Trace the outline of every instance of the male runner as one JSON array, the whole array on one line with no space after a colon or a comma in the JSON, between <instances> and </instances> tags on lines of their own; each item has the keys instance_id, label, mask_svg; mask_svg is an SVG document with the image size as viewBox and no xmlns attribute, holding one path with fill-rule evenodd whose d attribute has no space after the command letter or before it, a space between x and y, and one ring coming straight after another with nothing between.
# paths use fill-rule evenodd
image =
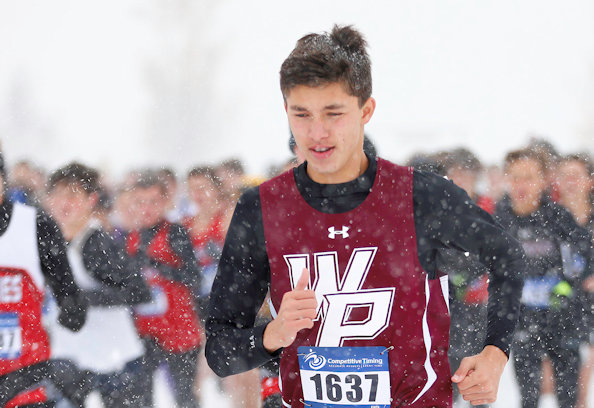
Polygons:
<instances>
[{"instance_id":1,"label":"male runner","mask_svg":"<svg viewBox=\"0 0 594 408\"><path fill-rule=\"evenodd\" d=\"M54 171L49 177L47 189L47 208L60 227L68 244L66 252L77 284L90 305L85 326L75 334L56 325L51 330L52 358L72 360L79 369L91 371L89 377L95 374L102 374L105 381L95 385L100 391L105 408L139 404L142 392L141 366L144 348L134 325L131 306L151 300L150 290L138 270L134 270L129 264L122 248L118 246L110 234L103 230L99 221L94 215L100 184L98 171L79 163L73 162ZM84 405L84 398L71 402L75 405Z\"/></svg>"},{"instance_id":2,"label":"male runner","mask_svg":"<svg viewBox=\"0 0 594 408\"><path fill-rule=\"evenodd\" d=\"M178 406L183 408L196 407L198 403L194 395L193 386L196 373L198 353L201 342L201 331L197 310L196 294L200 285L200 270L193 252L192 243L184 227L178 224L168 222L165 217L167 206L165 185L162 180L155 172L149 171L141 174L134 184L134 208L139 216L136 230L130 231L126 238L126 248L127 252L144 276L153 294L151 302L139 305L135 309L135 324L146 349L143 369L147 378L152 378L154 372L162 362L167 364L174 383L174 397ZM143 406L152 406L153 386L147 384L144 394Z\"/></svg>"},{"instance_id":3,"label":"male runner","mask_svg":"<svg viewBox=\"0 0 594 408\"><path fill-rule=\"evenodd\" d=\"M587 231L579 227L569 212L549 199L546 193L546 167L537 153L532 150L525 149L508 153L505 160L505 172L510 192L498 203L495 215L499 221L523 246L529 268L526 273L524 286L521 297L521 311L517 330L512 348L514 352L514 366L520 389L522 408L536 408L539 403L542 361L546 355L551 361L556 383L556 393L559 405L563 407L574 407L577 399L580 354L579 347L584 334L581 289L582 283L590 272L591 240Z\"/></svg>"},{"instance_id":4,"label":"male runner","mask_svg":"<svg viewBox=\"0 0 594 408\"><path fill-rule=\"evenodd\" d=\"M476 206L462 190L443 178L401 167L363 152L364 127L374 114L375 101L371 96L371 71L364 38L352 27L334 27L331 33L311 34L301 38L281 67L281 88L292 133L306 160L304 164L244 193L236 207L212 291L207 324L206 356L215 373L223 376L251 369L281 354L280 372L284 407L374 406L452 407L452 381L456 382L464 398L474 404L494 402L501 374L508 358L510 340L516 323L524 266L521 247L495 223L489 215ZM489 323L484 348L479 354L464 359L451 379L447 357L449 321L447 306L447 278L437 271L435 255L438 248L456 248L473 253L490 269ZM254 318L269 288L275 318L270 323L254 327Z\"/></svg>"},{"instance_id":5,"label":"male runner","mask_svg":"<svg viewBox=\"0 0 594 408\"><path fill-rule=\"evenodd\" d=\"M42 321L42 310L46 285L50 288L57 301L60 310L58 318L59 323L71 331L78 331L83 327L86 317L87 303L74 282L72 273L66 255L66 246L62 235L54 220L42 211L30 206L12 203L4 197L6 178L2 156L0 153L0 407L4 407L6 403L23 391L32 390L41 380L54 377L54 368L50 362L50 345L48 335ZM38 397L28 401L38 401L46 406L51 406L43 392Z\"/></svg>"}]
</instances>

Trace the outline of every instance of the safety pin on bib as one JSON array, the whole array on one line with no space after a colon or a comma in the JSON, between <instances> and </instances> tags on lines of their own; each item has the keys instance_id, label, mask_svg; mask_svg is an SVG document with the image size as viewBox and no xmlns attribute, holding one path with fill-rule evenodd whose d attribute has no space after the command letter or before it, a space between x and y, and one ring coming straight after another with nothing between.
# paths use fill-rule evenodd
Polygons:
<instances>
[{"instance_id":1,"label":"safety pin on bib","mask_svg":"<svg viewBox=\"0 0 594 408\"><path fill-rule=\"evenodd\" d=\"M386 352L394 349L394 346L390 346L384 349L384 350L380 352L380 355L382 355Z\"/></svg>"}]
</instances>

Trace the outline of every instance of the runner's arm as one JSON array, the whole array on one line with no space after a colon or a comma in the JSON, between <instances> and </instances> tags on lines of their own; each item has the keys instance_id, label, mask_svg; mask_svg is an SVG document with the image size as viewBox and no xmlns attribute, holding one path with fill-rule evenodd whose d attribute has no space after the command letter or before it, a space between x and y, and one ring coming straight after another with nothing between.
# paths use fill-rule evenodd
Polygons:
<instances>
[{"instance_id":1,"label":"runner's arm","mask_svg":"<svg viewBox=\"0 0 594 408\"><path fill-rule=\"evenodd\" d=\"M38 209L37 218L37 227L38 249L41 269L55 297L60 309L59 323L70 330L79 331L85 323L88 304L75 283L66 253L66 243L56 223L46 214Z\"/></svg>"},{"instance_id":2,"label":"runner's arm","mask_svg":"<svg viewBox=\"0 0 594 408\"><path fill-rule=\"evenodd\" d=\"M205 351L208 364L218 376L226 376L239 373L260 366L278 355L280 350L273 354L268 353L263 345L263 334L267 324L254 326L257 313L263 302L269 287L270 273L265 244L262 213L258 188L252 188L242 195L236 207L226 238L217 274L212 289L206 322L207 340Z\"/></svg>"},{"instance_id":3,"label":"runner's arm","mask_svg":"<svg viewBox=\"0 0 594 408\"><path fill-rule=\"evenodd\" d=\"M84 294L92 305L98 306L119 305L128 304L132 305L150 301L151 297L150 291L139 271L133 269L133 266L124 252L106 231L97 230L88 237L83 246L82 252L85 268L93 274L95 278L105 284L97 290L85 291Z\"/></svg>"},{"instance_id":4,"label":"runner's arm","mask_svg":"<svg viewBox=\"0 0 594 408\"><path fill-rule=\"evenodd\" d=\"M181 261L181 265L177 267L170 266L153 260L155 266L164 277L180 282L187 286L195 294L199 292L201 277L200 268L195 256L191 240L185 228L178 224L171 224L168 234L168 238L171 248L177 255Z\"/></svg>"},{"instance_id":5,"label":"runner's arm","mask_svg":"<svg viewBox=\"0 0 594 408\"><path fill-rule=\"evenodd\" d=\"M485 346L492 345L497 347L509 356L512 337L518 318L525 266L523 251L520 244L513 238L487 213L474 204L465 192L451 182L434 174L416 171L414 175L414 192L415 224L419 249L419 254L425 254L424 259L420 259L421 263L430 275L436 273L435 255L439 248L452 248L478 255L479 261L489 269L489 283L488 322Z\"/></svg>"}]
</instances>

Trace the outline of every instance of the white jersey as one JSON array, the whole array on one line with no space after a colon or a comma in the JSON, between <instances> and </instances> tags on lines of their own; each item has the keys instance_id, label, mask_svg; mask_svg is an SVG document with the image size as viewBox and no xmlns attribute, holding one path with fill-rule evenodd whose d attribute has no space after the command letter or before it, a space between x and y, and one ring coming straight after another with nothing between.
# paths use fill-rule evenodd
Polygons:
<instances>
[{"instance_id":1,"label":"white jersey","mask_svg":"<svg viewBox=\"0 0 594 408\"><path fill-rule=\"evenodd\" d=\"M17 203L15 203L9 224L4 234L0 235L0 266L24 269L31 277L38 288L42 291L46 282L40 266L37 236L37 210L33 207Z\"/></svg>"},{"instance_id":2,"label":"white jersey","mask_svg":"<svg viewBox=\"0 0 594 408\"><path fill-rule=\"evenodd\" d=\"M125 305L116 306L93 306L88 308L86 323L79 332L72 332L56 324L52 327L51 337L52 357L72 359L80 368L102 373L107 373L121 370L127 362L139 357L144 353L144 347L138 336L133 320L130 307ZM84 231L68 246L68 257L76 284L83 290L93 290L100 289L103 284L93 277L85 268L82 256L82 249L89 236L98 229L97 221L91 221Z\"/></svg>"}]
</instances>

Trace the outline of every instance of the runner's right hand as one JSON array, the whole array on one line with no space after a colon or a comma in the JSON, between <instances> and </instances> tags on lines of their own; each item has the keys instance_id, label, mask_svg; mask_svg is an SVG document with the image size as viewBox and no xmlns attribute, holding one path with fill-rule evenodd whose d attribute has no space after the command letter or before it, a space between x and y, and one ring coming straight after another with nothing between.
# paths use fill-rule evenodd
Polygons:
<instances>
[{"instance_id":1,"label":"runner's right hand","mask_svg":"<svg viewBox=\"0 0 594 408\"><path fill-rule=\"evenodd\" d=\"M304 268L301 276L294 289L284 294L277 317L267 325L263 337L263 344L267 351L271 353L283 347L290 346L295 339L298 332L303 329L308 329L313 327L313 321L316 317L317 303L314 290L307 289L309 282L309 273L308 269Z\"/></svg>"}]
</instances>

